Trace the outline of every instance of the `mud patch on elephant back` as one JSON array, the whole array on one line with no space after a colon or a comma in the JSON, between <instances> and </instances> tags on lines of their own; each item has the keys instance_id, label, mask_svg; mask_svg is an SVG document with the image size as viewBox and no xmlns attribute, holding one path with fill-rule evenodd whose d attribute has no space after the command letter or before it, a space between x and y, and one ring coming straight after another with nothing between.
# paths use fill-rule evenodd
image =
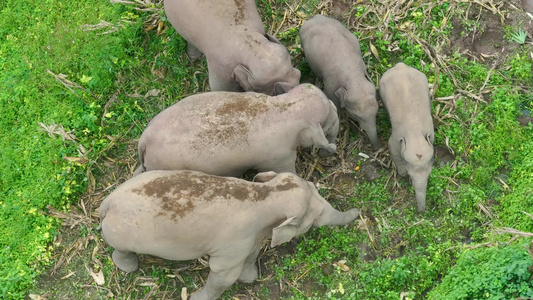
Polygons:
<instances>
[{"instance_id":1,"label":"mud patch on elephant back","mask_svg":"<svg viewBox=\"0 0 533 300\"><path fill-rule=\"evenodd\" d=\"M242 96L234 98L230 101L228 101L222 105L216 111L216 115L228 116L243 115L249 117L255 117L268 111L270 106L266 103L268 99L266 95L265 96L257 95L258 99L253 99L244 95L240 95Z\"/></svg>"},{"instance_id":2,"label":"mud patch on elephant back","mask_svg":"<svg viewBox=\"0 0 533 300\"><path fill-rule=\"evenodd\" d=\"M261 94L253 94L251 95L241 94L227 101L218 108L212 113L204 115L205 119L204 129L199 132L196 137L193 146L195 150L202 151L209 151L214 152L219 146L232 147L239 145L249 145L250 125L257 121L266 119L270 115L277 115L289 109L294 103L278 101L270 101L268 96Z\"/></svg>"},{"instance_id":3,"label":"mud patch on elephant back","mask_svg":"<svg viewBox=\"0 0 533 300\"><path fill-rule=\"evenodd\" d=\"M244 17L245 19L245 0L234 0L237 10L234 15L235 26L236 25L241 25L243 22Z\"/></svg>"},{"instance_id":4,"label":"mud patch on elephant back","mask_svg":"<svg viewBox=\"0 0 533 300\"><path fill-rule=\"evenodd\" d=\"M249 144L248 136L249 132L248 122L237 119L225 118L221 123L212 123L208 124L207 128L199 133L193 144L194 149L200 151L209 151L216 152L216 149L221 146L230 147L235 146L238 144L245 145Z\"/></svg>"},{"instance_id":5,"label":"mud patch on elephant back","mask_svg":"<svg viewBox=\"0 0 533 300\"><path fill-rule=\"evenodd\" d=\"M283 184L281 185L276 186L276 190L279 191L286 191L294 189L299 187L299 185L297 183L293 182L291 178L284 178L282 181Z\"/></svg>"},{"instance_id":6,"label":"mud patch on elephant back","mask_svg":"<svg viewBox=\"0 0 533 300\"><path fill-rule=\"evenodd\" d=\"M254 183L254 184L239 180L234 180L222 177L197 174L190 172L185 172L178 175L172 175L156 178L147 183L140 188L131 190L133 192L145 196L159 199L161 203L161 211L157 216L163 216L168 215L173 219L184 216L194 210L196 201L232 200L237 201L253 201L251 202L265 201L273 191L277 192L291 190L299 186L290 179L284 180L282 184L275 186L264 184Z\"/></svg>"}]
</instances>

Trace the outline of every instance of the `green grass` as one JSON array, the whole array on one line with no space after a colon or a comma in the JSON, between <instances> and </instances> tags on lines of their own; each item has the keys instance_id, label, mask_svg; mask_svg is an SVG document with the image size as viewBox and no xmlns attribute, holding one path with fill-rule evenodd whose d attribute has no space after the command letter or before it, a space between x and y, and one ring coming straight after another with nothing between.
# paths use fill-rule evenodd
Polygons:
<instances>
[{"instance_id":1,"label":"green grass","mask_svg":"<svg viewBox=\"0 0 533 300\"><path fill-rule=\"evenodd\" d=\"M82 32L81 25L98 23L100 18L119 22L128 16L122 7L108 5L108 1L75 2L67 4L63 2L45 1L36 6L31 1L9 1L0 13L0 104L1 110L0 127L3 133L0 137L0 251L0 299L18 299L23 297L42 267L50 264L53 236L57 234L58 220L42 214L48 204L65 211L85 189L87 179L84 175L84 166L70 164L62 158L79 156L77 144L56 136L51 138L40 130L39 122L47 125L59 124L79 138L77 142L88 149L104 148L109 141L104 139L98 121L100 110L94 104L102 94L108 94L114 86L116 75L129 60L127 49L129 44L135 40L139 25L126 23L120 36L111 34L94 40L94 33ZM84 76L92 79L84 83L87 91L76 89L75 93L68 91L46 71L66 74L71 81L79 82Z\"/></svg>"}]
</instances>

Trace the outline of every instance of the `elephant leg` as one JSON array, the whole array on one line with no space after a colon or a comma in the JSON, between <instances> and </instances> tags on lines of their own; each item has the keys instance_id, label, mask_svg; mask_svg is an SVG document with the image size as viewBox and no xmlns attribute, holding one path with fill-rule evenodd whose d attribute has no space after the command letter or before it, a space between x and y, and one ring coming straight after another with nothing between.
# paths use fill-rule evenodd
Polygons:
<instances>
[{"instance_id":1,"label":"elephant leg","mask_svg":"<svg viewBox=\"0 0 533 300\"><path fill-rule=\"evenodd\" d=\"M203 54L200 50L191 43L187 41L187 45L186 52L190 60L193 62L200 58Z\"/></svg>"},{"instance_id":2,"label":"elephant leg","mask_svg":"<svg viewBox=\"0 0 533 300\"><path fill-rule=\"evenodd\" d=\"M399 175L403 177L407 175L407 170L405 166L405 162L400 153L400 144L392 137L391 137L388 142L390 155L396 167L396 169Z\"/></svg>"},{"instance_id":3,"label":"elephant leg","mask_svg":"<svg viewBox=\"0 0 533 300\"><path fill-rule=\"evenodd\" d=\"M261 244L259 244L246 259L241 273L238 279L240 281L246 283L250 283L254 281L258 278L258 269L256 265L256 261L259 254L261 248Z\"/></svg>"},{"instance_id":4,"label":"elephant leg","mask_svg":"<svg viewBox=\"0 0 533 300\"><path fill-rule=\"evenodd\" d=\"M241 92L245 91L244 90L237 81L228 74L228 69L224 66L220 66L220 64L216 59L213 63L213 59L209 59L207 56L208 75L210 90L213 91Z\"/></svg>"},{"instance_id":5,"label":"elephant leg","mask_svg":"<svg viewBox=\"0 0 533 300\"><path fill-rule=\"evenodd\" d=\"M276 173L290 172L296 175L295 162L296 164L297 152L294 150L293 152L291 149L291 153L287 155L282 155L278 156L279 158L269 161L256 168L260 172L265 172L272 171Z\"/></svg>"},{"instance_id":6,"label":"elephant leg","mask_svg":"<svg viewBox=\"0 0 533 300\"><path fill-rule=\"evenodd\" d=\"M218 299L226 289L227 289L238 280L243 268L243 260L238 264L231 267L227 267L228 265L227 257L211 257L209 262L211 270L204 286L199 290L191 295L190 300L205 300Z\"/></svg>"},{"instance_id":7,"label":"elephant leg","mask_svg":"<svg viewBox=\"0 0 533 300\"><path fill-rule=\"evenodd\" d=\"M138 260L136 254L132 252L127 252L118 250L114 250L112 254L112 258L116 266L120 269L128 273L135 271L138 269Z\"/></svg>"}]
</instances>

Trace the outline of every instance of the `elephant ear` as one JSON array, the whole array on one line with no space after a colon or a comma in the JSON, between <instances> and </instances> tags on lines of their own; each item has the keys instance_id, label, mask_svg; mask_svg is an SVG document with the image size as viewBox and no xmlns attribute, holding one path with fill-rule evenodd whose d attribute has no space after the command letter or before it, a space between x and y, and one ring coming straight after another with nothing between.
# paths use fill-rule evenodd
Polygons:
<instances>
[{"instance_id":1,"label":"elephant ear","mask_svg":"<svg viewBox=\"0 0 533 300\"><path fill-rule=\"evenodd\" d=\"M343 108L345 107L345 99L347 92L346 88L342 87L341 87L335 91L335 95L338 99L340 104L340 107Z\"/></svg>"},{"instance_id":2,"label":"elephant ear","mask_svg":"<svg viewBox=\"0 0 533 300\"><path fill-rule=\"evenodd\" d=\"M271 180L277 176L278 175L276 172L270 171L269 172L265 172L259 173L253 177L253 182L267 182Z\"/></svg>"},{"instance_id":3,"label":"elephant ear","mask_svg":"<svg viewBox=\"0 0 533 300\"><path fill-rule=\"evenodd\" d=\"M286 93L294 87L294 86L290 84L287 82L276 82L274 85L274 96Z\"/></svg>"},{"instance_id":4,"label":"elephant ear","mask_svg":"<svg viewBox=\"0 0 533 300\"><path fill-rule=\"evenodd\" d=\"M425 138L426 138L426 140L431 147L433 147L434 137L432 133L428 133Z\"/></svg>"},{"instance_id":5,"label":"elephant ear","mask_svg":"<svg viewBox=\"0 0 533 300\"><path fill-rule=\"evenodd\" d=\"M272 237L271 242L271 248L284 243L288 242L297 235L298 230L298 226L293 221L296 217L294 216L289 218L281 224L273 229Z\"/></svg>"},{"instance_id":6,"label":"elephant ear","mask_svg":"<svg viewBox=\"0 0 533 300\"><path fill-rule=\"evenodd\" d=\"M330 144L325 135L320 123L310 124L299 133L299 139L301 147L309 147L314 145L317 148L323 149L328 151L331 153L336 153L336 145L332 143Z\"/></svg>"},{"instance_id":7,"label":"elephant ear","mask_svg":"<svg viewBox=\"0 0 533 300\"><path fill-rule=\"evenodd\" d=\"M232 76L233 80L234 78L244 90L245 91L253 91L253 87L251 83L253 80L253 75L249 69L248 69L244 66L240 64L233 70Z\"/></svg>"},{"instance_id":8,"label":"elephant ear","mask_svg":"<svg viewBox=\"0 0 533 300\"><path fill-rule=\"evenodd\" d=\"M406 142L405 138L399 138L398 141L400 145L400 153L404 153L406 148Z\"/></svg>"},{"instance_id":9,"label":"elephant ear","mask_svg":"<svg viewBox=\"0 0 533 300\"><path fill-rule=\"evenodd\" d=\"M280 41L273 36L267 33L265 34L265 38L267 38L267 40L274 43L281 44Z\"/></svg>"}]
</instances>

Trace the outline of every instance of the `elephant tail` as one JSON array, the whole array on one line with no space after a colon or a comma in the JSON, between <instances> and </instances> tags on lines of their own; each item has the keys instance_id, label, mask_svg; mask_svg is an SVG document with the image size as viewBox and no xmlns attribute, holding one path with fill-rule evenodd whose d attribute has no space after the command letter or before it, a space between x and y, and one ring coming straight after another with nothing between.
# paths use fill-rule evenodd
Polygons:
<instances>
[{"instance_id":1,"label":"elephant tail","mask_svg":"<svg viewBox=\"0 0 533 300\"><path fill-rule=\"evenodd\" d=\"M110 202L109 198L105 198L101 204L98 211L99 215L100 223L96 230L101 230L102 228L102 223L107 213L110 203Z\"/></svg>"},{"instance_id":2,"label":"elephant tail","mask_svg":"<svg viewBox=\"0 0 533 300\"><path fill-rule=\"evenodd\" d=\"M146 169L144 165L144 159L146 152L146 144L144 143L140 143L139 146L138 150L139 154L139 165L136 169L132 175L132 177L134 177L146 171Z\"/></svg>"}]
</instances>

